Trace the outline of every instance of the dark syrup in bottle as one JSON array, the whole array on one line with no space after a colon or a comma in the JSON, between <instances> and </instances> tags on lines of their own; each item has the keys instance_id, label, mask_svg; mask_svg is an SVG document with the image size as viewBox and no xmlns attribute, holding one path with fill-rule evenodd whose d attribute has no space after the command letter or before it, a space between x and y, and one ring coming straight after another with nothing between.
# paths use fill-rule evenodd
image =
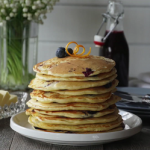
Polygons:
<instances>
[{"instance_id":1,"label":"dark syrup in bottle","mask_svg":"<svg viewBox=\"0 0 150 150\"><path fill-rule=\"evenodd\" d=\"M105 42L103 47L100 50L100 55L104 56L105 57L113 59L116 63L116 64L115 68L117 69L117 73L118 77L116 78L120 81L119 82L118 86L128 86L129 67L129 49L124 33L123 29L122 31L113 31L107 38ZM106 35L109 31L106 31L105 34Z\"/></svg>"}]
</instances>

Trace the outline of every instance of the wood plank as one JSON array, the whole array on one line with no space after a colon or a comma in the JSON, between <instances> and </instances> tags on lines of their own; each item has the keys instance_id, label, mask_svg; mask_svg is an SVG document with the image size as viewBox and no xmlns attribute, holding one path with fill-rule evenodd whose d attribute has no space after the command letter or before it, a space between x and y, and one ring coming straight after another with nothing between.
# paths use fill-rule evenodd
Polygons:
<instances>
[{"instance_id":1,"label":"wood plank","mask_svg":"<svg viewBox=\"0 0 150 150\"><path fill-rule=\"evenodd\" d=\"M90 146L81 147L73 146L58 145L50 144L34 140L27 138L17 133L15 133L14 140L13 138L12 144L10 148L10 150L103 150L103 146L102 145Z\"/></svg>"},{"instance_id":2,"label":"wood plank","mask_svg":"<svg viewBox=\"0 0 150 150\"><path fill-rule=\"evenodd\" d=\"M17 133L15 133L14 140L13 138L12 144L10 148L10 150L50 150L52 149L52 145L50 144L44 143L34 140L27 138Z\"/></svg>"},{"instance_id":3,"label":"wood plank","mask_svg":"<svg viewBox=\"0 0 150 150\"><path fill-rule=\"evenodd\" d=\"M47 19L45 20L44 21L44 25L40 25L39 32L39 40L41 41L54 42L62 42L66 41L67 42L72 41L89 42L93 42L93 38L97 31L101 23L102 19L101 14L106 11L106 7L94 7L86 6L88 7L81 6L77 6L79 7L72 5L74 6L55 6L53 11L47 15ZM126 37L128 42L131 44L132 43L149 44L150 34L149 26L150 22L149 16L150 14L150 9L147 7L129 7L125 9L124 28ZM102 33L101 31L101 35L105 34L104 33L105 28L104 26Z\"/></svg>"},{"instance_id":4,"label":"wood plank","mask_svg":"<svg viewBox=\"0 0 150 150\"><path fill-rule=\"evenodd\" d=\"M81 0L83 1L79 0L70 0L72 1L68 0L61 0L56 4L60 5L60 4L64 5L64 4L68 5L66 4L73 5L101 5L99 4L104 5L105 5L109 2L108 1L104 0L91 0L93 1L89 0ZM132 5L136 6L135 5L137 6L150 5L150 1L148 0L141 0L143 1L139 0L131 0L133 1L129 0L121 0L122 3L126 5Z\"/></svg>"},{"instance_id":5,"label":"wood plank","mask_svg":"<svg viewBox=\"0 0 150 150\"><path fill-rule=\"evenodd\" d=\"M103 150L103 145L87 146L72 146L58 145L53 145L53 146L52 150Z\"/></svg>"},{"instance_id":6,"label":"wood plank","mask_svg":"<svg viewBox=\"0 0 150 150\"><path fill-rule=\"evenodd\" d=\"M63 41L80 41L84 42L93 41L94 33L95 35L97 31L101 22L101 13L104 12L105 9L89 7L79 7L71 6L73 7L65 6L55 6L54 10L51 13L47 15L47 19L45 20L44 21L44 25L40 26L39 31L39 40L46 41L54 41L58 42Z\"/></svg>"},{"instance_id":7,"label":"wood plank","mask_svg":"<svg viewBox=\"0 0 150 150\"><path fill-rule=\"evenodd\" d=\"M150 148L150 137L149 139L150 133L150 129L144 128L143 128L141 132L127 139L111 143L107 144L104 144L104 149L107 150L149 150Z\"/></svg>"},{"instance_id":8,"label":"wood plank","mask_svg":"<svg viewBox=\"0 0 150 150\"><path fill-rule=\"evenodd\" d=\"M15 133L10 127L9 125L10 123L10 118L6 118L8 119L4 119L0 120L0 150L9 150L10 147Z\"/></svg>"},{"instance_id":9,"label":"wood plank","mask_svg":"<svg viewBox=\"0 0 150 150\"><path fill-rule=\"evenodd\" d=\"M148 45L130 45L130 67L129 71L130 77L138 77L140 73L145 72L150 72L150 46Z\"/></svg>"}]
</instances>

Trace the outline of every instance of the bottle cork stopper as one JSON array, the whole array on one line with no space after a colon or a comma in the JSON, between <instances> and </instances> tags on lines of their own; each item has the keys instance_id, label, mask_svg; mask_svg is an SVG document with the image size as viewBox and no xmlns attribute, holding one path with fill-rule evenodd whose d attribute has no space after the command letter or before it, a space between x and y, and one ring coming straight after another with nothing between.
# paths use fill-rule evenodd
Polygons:
<instances>
[{"instance_id":1,"label":"bottle cork stopper","mask_svg":"<svg viewBox=\"0 0 150 150\"><path fill-rule=\"evenodd\" d=\"M95 47L100 47L104 45L103 38L103 37L99 35L95 35L94 38Z\"/></svg>"}]
</instances>

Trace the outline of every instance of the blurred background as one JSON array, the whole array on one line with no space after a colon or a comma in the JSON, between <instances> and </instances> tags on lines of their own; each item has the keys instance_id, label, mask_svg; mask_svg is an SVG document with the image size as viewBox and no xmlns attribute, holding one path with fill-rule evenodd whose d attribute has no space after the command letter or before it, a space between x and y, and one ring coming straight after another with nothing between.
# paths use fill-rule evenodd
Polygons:
<instances>
[{"instance_id":1,"label":"blurred background","mask_svg":"<svg viewBox=\"0 0 150 150\"><path fill-rule=\"evenodd\" d=\"M101 13L106 12L107 3L108 5L108 0L59 0L54 7L53 11L47 15L47 19L44 20L44 24L39 26L39 35L38 58L38 62L39 62L55 57L55 53L58 47L63 46L64 48L66 44L71 41L75 41L79 44L84 45L88 52L90 46L93 49L91 54L95 55L99 55L99 48L96 48L93 42L93 38L97 31L101 23L102 19ZM129 45L130 55L130 63L129 72L130 82L132 78L134 82L130 83L131 86L137 86L134 84L137 84L136 79L141 73L150 71L150 0L121 0L124 5L125 12L124 23L124 29L125 35ZM105 26L103 29L105 30Z\"/></svg>"}]
</instances>

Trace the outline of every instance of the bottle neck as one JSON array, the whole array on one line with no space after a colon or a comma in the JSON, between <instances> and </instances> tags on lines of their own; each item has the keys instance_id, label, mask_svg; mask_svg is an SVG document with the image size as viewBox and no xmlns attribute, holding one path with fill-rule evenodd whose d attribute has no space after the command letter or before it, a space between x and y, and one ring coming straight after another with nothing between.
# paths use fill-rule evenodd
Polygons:
<instances>
[{"instance_id":1,"label":"bottle neck","mask_svg":"<svg viewBox=\"0 0 150 150\"><path fill-rule=\"evenodd\" d=\"M119 32L123 32L124 31L123 24L123 20L121 19L119 19L119 23L115 28L113 32L117 32L115 31ZM107 20L106 31L110 31L114 26L114 20L113 20L110 18Z\"/></svg>"}]
</instances>

